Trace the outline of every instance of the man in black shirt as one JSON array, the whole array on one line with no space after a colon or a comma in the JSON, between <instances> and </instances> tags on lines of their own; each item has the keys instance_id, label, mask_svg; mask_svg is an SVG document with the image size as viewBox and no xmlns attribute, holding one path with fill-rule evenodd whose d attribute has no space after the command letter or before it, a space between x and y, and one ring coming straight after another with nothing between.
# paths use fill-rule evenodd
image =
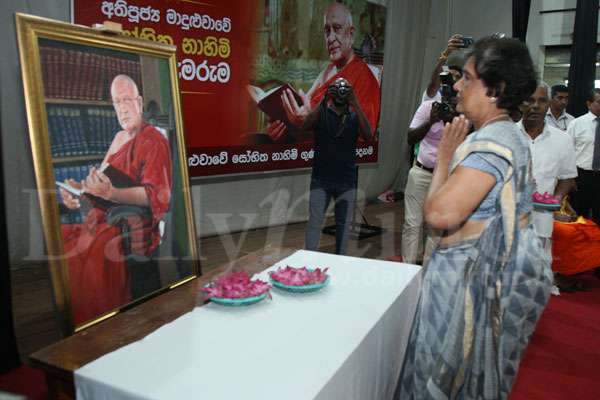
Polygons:
<instances>
[{"instance_id":1,"label":"man in black shirt","mask_svg":"<svg viewBox=\"0 0 600 400\"><path fill-rule=\"evenodd\" d=\"M329 88L321 103L308 114L302 126L306 130L314 131L315 139L315 154L312 171L309 204L309 219L306 230L305 247L309 250L318 250L320 234L326 210L332 198L335 202L336 246L336 254L346 254L348 234L354 208L357 174L355 163L356 151L356 142L359 134L364 140L370 140L372 136L372 129L356 98L353 88L344 78L338 78ZM283 102L289 101L290 93L284 93Z\"/></svg>"}]
</instances>

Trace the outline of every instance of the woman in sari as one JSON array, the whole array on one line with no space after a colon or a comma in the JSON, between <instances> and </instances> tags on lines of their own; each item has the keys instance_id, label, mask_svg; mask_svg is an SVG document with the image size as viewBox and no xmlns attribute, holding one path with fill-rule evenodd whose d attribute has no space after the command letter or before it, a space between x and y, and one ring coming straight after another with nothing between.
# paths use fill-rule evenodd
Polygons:
<instances>
[{"instance_id":1,"label":"woman in sari","mask_svg":"<svg viewBox=\"0 0 600 400\"><path fill-rule=\"evenodd\" d=\"M525 348L548 299L551 285L550 261L545 254L531 222L531 195L533 190L530 167L531 161L527 143L509 116L536 89L536 79L530 55L525 45L516 40L490 37L479 40L467 56L462 78L455 85L459 99L457 110L463 114L445 127L433 178L425 204L424 214L428 225L446 231L428 264L403 366L395 397L399 399L507 399ZM471 122L476 130L465 140Z\"/></svg>"}]
</instances>

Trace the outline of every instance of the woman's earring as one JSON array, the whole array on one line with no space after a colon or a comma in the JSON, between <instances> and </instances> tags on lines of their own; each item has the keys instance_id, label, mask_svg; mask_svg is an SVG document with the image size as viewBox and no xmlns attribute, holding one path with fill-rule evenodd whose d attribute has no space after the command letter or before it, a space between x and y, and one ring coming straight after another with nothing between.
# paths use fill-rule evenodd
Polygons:
<instances>
[{"instance_id":1,"label":"woman's earring","mask_svg":"<svg viewBox=\"0 0 600 400\"><path fill-rule=\"evenodd\" d=\"M496 103L497 101L497 97L492 96L492 97L489 98L490 103Z\"/></svg>"}]
</instances>

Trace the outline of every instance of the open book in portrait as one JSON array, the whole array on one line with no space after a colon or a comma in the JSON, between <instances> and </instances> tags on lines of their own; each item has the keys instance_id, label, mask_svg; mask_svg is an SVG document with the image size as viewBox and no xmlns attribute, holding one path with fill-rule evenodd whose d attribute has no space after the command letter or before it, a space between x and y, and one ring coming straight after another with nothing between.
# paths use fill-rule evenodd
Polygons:
<instances>
[{"instance_id":1,"label":"open book in portrait","mask_svg":"<svg viewBox=\"0 0 600 400\"><path fill-rule=\"evenodd\" d=\"M86 193L84 189L77 188L72 186L67 183L57 181L55 182L58 187L62 188L74 196L78 197L85 196L91 201L94 206L104 209L108 209L118 204L113 202L96 196L89 193ZM126 188L138 186L129 176L108 164L102 172L109 178L114 188Z\"/></svg>"},{"instance_id":2,"label":"open book in portrait","mask_svg":"<svg viewBox=\"0 0 600 400\"><path fill-rule=\"evenodd\" d=\"M287 117L281 97L285 90L290 89L299 106L302 106L302 99L296 90L289 84L286 83L284 84L265 91L259 87L251 85L247 85L247 89L251 97L262 111L269 117L270 121L282 121L290 128L292 127L291 123Z\"/></svg>"}]
</instances>

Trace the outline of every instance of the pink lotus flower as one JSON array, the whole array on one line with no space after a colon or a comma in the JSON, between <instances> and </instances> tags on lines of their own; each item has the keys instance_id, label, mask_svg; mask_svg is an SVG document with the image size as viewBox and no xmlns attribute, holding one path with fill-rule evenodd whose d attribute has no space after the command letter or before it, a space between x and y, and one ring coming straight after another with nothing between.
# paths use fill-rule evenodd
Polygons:
<instances>
[{"instance_id":1,"label":"pink lotus flower","mask_svg":"<svg viewBox=\"0 0 600 400\"><path fill-rule=\"evenodd\" d=\"M281 267L274 271L270 272L270 277L275 280L289 286L301 286L320 283L324 282L328 276L326 273L328 268L323 269L317 268L313 270L309 270L307 267L297 268L287 266L284 268Z\"/></svg>"},{"instance_id":2,"label":"pink lotus flower","mask_svg":"<svg viewBox=\"0 0 600 400\"><path fill-rule=\"evenodd\" d=\"M252 281L249 275L244 271L240 271L225 275L219 278L214 282L202 289L206 294L208 298L216 297L221 298L235 299L259 296L265 293L267 293L272 286L269 284L259 279Z\"/></svg>"},{"instance_id":3,"label":"pink lotus flower","mask_svg":"<svg viewBox=\"0 0 600 400\"><path fill-rule=\"evenodd\" d=\"M535 192L532 196L532 201L538 203L542 204L555 205L559 205L560 201L555 197L546 192L543 195L537 192Z\"/></svg>"}]
</instances>

